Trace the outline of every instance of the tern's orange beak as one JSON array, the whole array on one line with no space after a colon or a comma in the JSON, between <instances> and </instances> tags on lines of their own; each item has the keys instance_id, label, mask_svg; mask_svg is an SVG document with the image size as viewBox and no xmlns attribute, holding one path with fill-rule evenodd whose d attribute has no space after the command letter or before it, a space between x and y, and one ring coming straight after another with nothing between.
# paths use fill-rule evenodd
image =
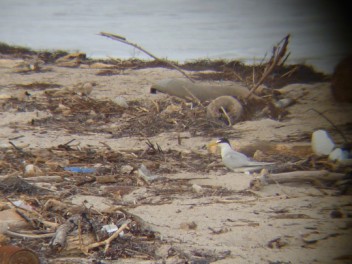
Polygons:
<instances>
[{"instance_id":1,"label":"tern's orange beak","mask_svg":"<svg viewBox=\"0 0 352 264\"><path fill-rule=\"evenodd\" d=\"M218 146L217 140L214 140L210 141L207 145L208 152L212 154L219 154L220 152L220 150Z\"/></svg>"}]
</instances>

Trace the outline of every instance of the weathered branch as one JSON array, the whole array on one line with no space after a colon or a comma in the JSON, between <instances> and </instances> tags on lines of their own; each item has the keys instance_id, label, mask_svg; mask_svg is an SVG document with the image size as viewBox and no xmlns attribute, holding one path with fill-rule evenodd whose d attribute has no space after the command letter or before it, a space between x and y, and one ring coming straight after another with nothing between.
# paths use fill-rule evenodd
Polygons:
<instances>
[{"instance_id":1,"label":"weathered branch","mask_svg":"<svg viewBox=\"0 0 352 264\"><path fill-rule=\"evenodd\" d=\"M132 46L137 49L143 52L149 56L153 58L158 61L165 63L177 70L188 79L192 82L195 82L192 78L187 75L183 70L174 64L169 61L162 59L159 58L154 55L138 45L134 43L129 42L125 37L115 34L103 32L100 32L100 35L106 37L110 38L117 41L121 42L128 45Z\"/></svg>"},{"instance_id":2,"label":"weathered branch","mask_svg":"<svg viewBox=\"0 0 352 264\"><path fill-rule=\"evenodd\" d=\"M83 248L85 253L87 254L89 250L100 246L105 245L104 253L105 251L105 254L108 250L112 241L117 238L122 231L128 227L128 225L132 222L129 219L125 221L117 231L115 231L113 235L112 235L107 239L103 241L97 242L89 245Z\"/></svg>"},{"instance_id":3,"label":"weathered branch","mask_svg":"<svg viewBox=\"0 0 352 264\"><path fill-rule=\"evenodd\" d=\"M287 56L285 57L290 36L290 34L289 34L281 40L277 45L273 47L273 54L271 58L268 63L268 65L259 81L256 83L247 96L247 100L256 90L265 80L272 72L277 65L283 60L285 61L287 58ZM283 43L281 47L280 48L281 43Z\"/></svg>"},{"instance_id":4,"label":"weathered branch","mask_svg":"<svg viewBox=\"0 0 352 264\"><path fill-rule=\"evenodd\" d=\"M331 182L341 180L345 178L345 174L341 173L335 173L323 170L321 171L297 171L282 173L274 174L270 174L265 177L267 183L278 183L299 182L316 182L314 181Z\"/></svg>"},{"instance_id":5,"label":"weathered branch","mask_svg":"<svg viewBox=\"0 0 352 264\"><path fill-rule=\"evenodd\" d=\"M4 233L9 236L14 237L24 238L29 239L38 239L49 238L53 236L54 234L55 233L38 234L34 234L20 233L8 230L7 229Z\"/></svg>"},{"instance_id":6,"label":"weathered branch","mask_svg":"<svg viewBox=\"0 0 352 264\"><path fill-rule=\"evenodd\" d=\"M57 251L60 251L65 247L66 243L67 235L74 230L74 229L78 224L78 222L81 217L80 215L74 215L68 219L65 223L58 227L58 228L55 234L50 242L50 246Z\"/></svg>"}]
</instances>

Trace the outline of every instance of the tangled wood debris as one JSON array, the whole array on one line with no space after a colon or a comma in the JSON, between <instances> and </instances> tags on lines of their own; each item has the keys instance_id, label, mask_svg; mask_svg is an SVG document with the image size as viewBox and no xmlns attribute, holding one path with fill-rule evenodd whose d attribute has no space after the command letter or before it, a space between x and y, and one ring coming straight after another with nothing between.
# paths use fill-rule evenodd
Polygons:
<instances>
[{"instance_id":1,"label":"tangled wood debris","mask_svg":"<svg viewBox=\"0 0 352 264\"><path fill-rule=\"evenodd\" d=\"M270 147L251 142L250 148L241 150L257 160L279 163L268 171L264 170L252 180L246 178L248 183L244 190L232 189L227 186L213 184L211 177L222 177L226 170L221 164L218 157L206 151L205 141L202 150L183 150L161 143L155 137L168 132L182 148L186 132L188 142L197 137L211 138L220 136L241 138L246 132L230 129L238 122L263 118L281 120L289 114L286 107L295 103L275 89L267 89L259 85L273 80L272 72L281 70L285 61L289 35L274 48L272 57L267 64L256 67L257 76L248 73L248 69L240 68L246 73L233 70L240 65L233 62L213 66L218 71L209 73L193 73L190 81L172 82L176 85L166 88L159 83L151 88L160 91L168 91L174 96L146 100L100 99L91 95L97 82L80 82L70 87L45 81L13 85L20 92L12 96L0 97L0 111L17 113L38 112L26 123L9 123L8 127L17 133L9 139L9 144L0 148L0 235L0 244L13 244L31 249L50 263L84 263L83 259L91 259L95 261L133 258L137 260L163 261L174 258L183 263L207 263L223 259L231 255L231 250L195 249L185 250L169 244L166 252L160 253L161 248L167 243L159 228L171 228L165 224L161 227L153 224L133 213L133 209L143 206L152 211L154 207L182 203L182 209L176 209L176 215L203 207L218 205L239 205L250 206L258 202L286 199L290 196L281 188L286 184L309 184L319 190L322 195L349 193L351 184L350 167L313 155L310 146L290 148L286 142L279 144L270 141ZM69 136L62 143L38 149L18 143L23 131L35 131L42 135L63 131ZM223 223L205 227L210 236L225 236L238 226L242 228L256 228L263 225L258 220L234 219L227 217ZM91 67L94 62L84 63L88 60L83 53L63 54L59 60L55 54L36 54L38 60L56 62L55 67ZM111 139L140 138L141 145L125 149L117 149L102 141L94 145L80 145L79 136L95 136L99 134ZM110 63L95 75L114 74L122 69L162 66L175 67L158 58L158 62L146 63L139 61ZM241 81L235 89L221 88L217 92L226 92L225 96L211 94L216 86L193 83L195 79L214 80L218 78ZM307 214L276 210L269 219L314 219ZM203 224L188 218L180 224L179 229L195 235ZM43 73L49 70L36 61L36 66L22 66L15 74L26 74ZM286 237L276 236L266 244L269 249L279 249L292 243ZM260 191L268 185L276 186L278 191L272 196L261 196ZM120 36L108 33L100 34L142 49ZM299 71L298 67L283 70L279 76L292 76ZM303 236L307 244L318 240L311 233ZM168 213L160 209L157 216L162 217ZM322 240L331 235L323 235ZM209 67L201 64L196 67ZM208 222L207 214L203 221Z\"/></svg>"},{"instance_id":2,"label":"tangled wood debris","mask_svg":"<svg viewBox=\"0 0 352 264\"><path fill-rule=\"evenodd\" d=\"M144 259L157 259L156 249L162 242L156 232L141 219L129 213L127 208L142 204L167 204L181 196L198 197L221 196L223 200L214 200L215 203L236 202L225 199L236 193L225 188L203 186L197 189L186 179L180 180L154 175L166 175L180 171L206 173L213 169L207 165L215 161L215 156L191 152L183 153L170 149L165 149L155 141L147 140L144 149L128 151L115 151L107 145L100 147L82 147L74 145L75 138L65 143L48 149L34 150L19 147L12 143L12 149L1 149L2 160L0 166L3 175L9 174L16 175L1 177L0 190L3 196L8 200L15 194L21 195L20 201L27 207L20 206L16 209L32 231L7 229L5 233L14 240L27 238L26 244L36 251L42 253L43 257L53 254L64 256L75 254L95 255L101 258L137 257ZM178 99L149 102L129 102L129 108L123 108L110 101L99 100L68 92L56 94L49 91L26 102L25 107L47 109L52 113L50 117L32 120L28 126L38 127L44 131L58 128L73 132L77 135L81 133L93 133L98 129L114 137L121 136L125 133L148 136L167 130L199 132L198 127L202 127L202 133L213 134L225 134L228 128L208 120L203 106L190 108L188 104ZM331 169L330 165L310 158L297 163L298 157L287 152L286 157L282 152L279 157L273 154L272 159L284 161L288 166L276 169L276 172L289 172L278 174L270 174L264 175L251 183L251 187L256 190L262 188L260 184L295 182L319 181L322 187L325 181L329 184L343 180L346 174L315 171L303 171L313 169ZM95 195L98 193L115 201L109 209L98 209L89 204L72 204L71 198L75 195ZM131 202L121 199L142 186L147 186L149 190L140 196L135 196ZM34 164L45 175L25 174L24 164ZM7 108L11 101L11 107L23 108L24 101L10 100L2 105ZM121 128L108 129L102 126L114 121L117 116L120 121ZM101 165L87 173L79 173L68 168L95 168L96 164ZM43 251L34 240L41 240L49 246ZM60 104L66 106L66 112L59 110ZM105 230L112 222L116 228ZM122 118L125 112L129 113L128 118ZM170 109L171 105L177 106L175 111ZM106 186L109 182L115 186ZM89 118L96 121L88 122ZM80 126L76 121L81 120ZM16 176L22 175L26 178Z\"/></svg>"}]
</instances>

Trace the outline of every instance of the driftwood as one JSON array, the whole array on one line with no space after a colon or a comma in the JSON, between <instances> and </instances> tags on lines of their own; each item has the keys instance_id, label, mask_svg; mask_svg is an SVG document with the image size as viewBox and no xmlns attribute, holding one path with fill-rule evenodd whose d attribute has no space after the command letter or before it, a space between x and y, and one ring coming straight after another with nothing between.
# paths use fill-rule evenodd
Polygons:
<instances>
[{"instance_id":1,"label":"driftwood","mask_svg":"<svg viewBox=\"0 0 352 264\"><path fill-rule=\"evenodd\" d=\"M78 226L78 222L81 218L81 216L77 214L78 215L74 215L68 219L65 223L58 227L55 234L50 242L50 247L56 251L60 251L65 247L66 243L67 235L71 232Z\"/></svg>"},{"instance_id":2,"label":"driftwood","mask_svg":"<svg viewBox=\"0 0 352 264\"><path fill-rule=\"evenodd\" d=\"M219 85L199 84L195 84L191 82L184 79L164 79L155 84L152 85L150 91L152 93L160 92L175 96L192 101L196 98L202 102L215 99L221 96L233 96L239 99L242 98L249 98L258 101L264 100L255 95L250 95L249 90L245 87L237 83L234 83L230 86Z\"/></svg>"},{"instance_id":3,"label":"driftwood","mask_svg":"<svg viewBox=\"0 0 352 264\"><path fill-rule=\"evenodd\" d=\"M282 173L274 174L270 174L264 173L259 177L255 179L250 182L250 188L258 190L264 185L271 184L294 183L307 183L307 182L315 184L323 182L329 183L334 182L345 179L346 175L342 173L335 173L324 170L319 171L297 171Z\"/></svg>"},{"instance_id":4,"label":"driftwood","mask_svg":"<svg viewBox=\"0 0 352 264\"><path fill-rule=\"evenodd\" d=\"M37 234L19 233L14 231L6 230L4 233L9 236L12 237L16 237L30 239L36 239L51 238L54 234L55 233L38 234Z\"/></svg>"},{"instance_id":5,"label":"driftwood","mask_svg":"<svg viewBox=\"0 0 352 264\"><path fill-rule=\"evenodd\" d=\"M341 173L334 173L324 170L320 171L297 171L282 173L275 174L271 174L266 176L266 182L270 184L271 183L278 183L299 182L313 182L317 181L326 182L333 182L344 179L345 178L345 174Z\"/></svg>"},{"instance_id":6,"label":"driftwood","mask_svg":"<svg viewBox=\"0 0 352 264\"><path fill-rule=\"evenodd\" d=\"M278 64L283 64L289 55L290 54L286 55L287 48L290 36L290 34L289 34L283 38L277 45L273 47L273 53L271 58L259 81L258 81L250 91L248 96L246 97L248 98L254 93L270 74L272 73L276 66L280 65Z\"/></svg>"},{"instance_id":7,"label":"driftwood","mask_svg":"<svg viewBox=\"0 0 352 264\"><path fill-rule=\"evenodd\" d=\"M29 182L39 182L56 183L63 182L63 178L61 176L57 176L56 175L52 176L40 176L30 177L26 178L26 181Z\"/></svg>"},{"instance_id":8,"label":"driftwood","mask_svg":"<svg viewBox=\"0 0 352 264\"><path fill-rule=\"evenodd\" d=\"M136 44L129 42L125 37L115 34L107 33L105 32L101 32L100 35L123 43L134 47L138 49L146 54L151 57L158 61L165 63L174 68L177 70L189 80L192 82L194 82L194 80L190 77L181 69L177 66L169 61L165 60L166 59L161 59L152 54Z\"/></svg>"},{"instance_id":9,"label":"driftwood","mask_svg":"<svg viewBox=\"0 0 352 264\"><path fill-rule=\"evenodd\" d=\"M105 245L104 253L106 253L108 250L112 241L117 238L122 231L126 229L131 222L132 221L128 219L123 223L119 229L115 231L113 235L112 235L107 239L103 241L97 242L89 245L83 248L83 252L87 254L88 254L88 251L94 248L99 247L103 245Z\"/></svg>"}]
</instances>

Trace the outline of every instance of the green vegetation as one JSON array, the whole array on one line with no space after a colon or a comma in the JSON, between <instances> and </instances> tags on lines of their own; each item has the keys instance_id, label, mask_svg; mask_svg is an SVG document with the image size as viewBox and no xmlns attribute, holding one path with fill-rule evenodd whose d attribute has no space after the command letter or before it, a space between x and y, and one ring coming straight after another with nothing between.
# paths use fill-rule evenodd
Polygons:
<instances>
[{"instance_id":1,"label":"green vegetation","mask_svg":"<svg viewBox=\"0 0 352 264\"><path fill-rule=\"evenodd\" d=\"M52 51L46 50L34 50L27 47L15 45L10 45L6 43L2 42L0 42L0 54L7 55L11 55L15 57L21 58L25 56L37 56L41 59L46 62L53 62L57 59L68 54L69 54L69 52L62 50L56 50Z\"/></svg>"},{"instance_id":2,"label":"green vegetation","mask_svg":"<svg viewBox=\"0 0 352 264\"><path fill-rule=\"evenodd\" d=\"M3 54L20 55L33 55L37 53L29 48L21 46L11 45L8 44L3 42L0 42L0 53Z\"/></svg>"}]
</instances>

